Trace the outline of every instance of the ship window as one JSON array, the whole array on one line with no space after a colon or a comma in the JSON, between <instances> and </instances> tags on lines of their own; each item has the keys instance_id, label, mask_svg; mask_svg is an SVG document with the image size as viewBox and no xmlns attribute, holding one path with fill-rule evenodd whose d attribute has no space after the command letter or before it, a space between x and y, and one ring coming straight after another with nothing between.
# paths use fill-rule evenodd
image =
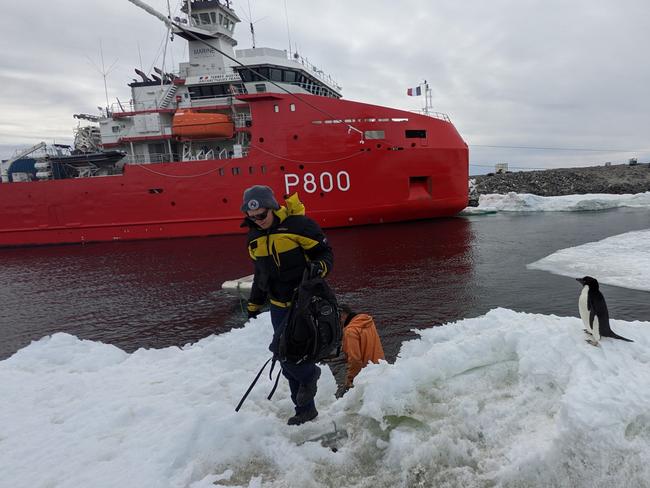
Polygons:
<instances>
[{"instance_id":1,"label":"ship window","mask_svg":"<svg viewBox=\"0 0 650 488\"><path fill-rule=\"evenodd\" d=\"M193 25L194 24L196 26L200 25L200 23L198 15L194 14L192 14Z\"/></svg>"},{"instance_id":2,"label":"ship window","mask_svg":"<svg viewBox=\"0 0 650 488\"><path fill-rule=\"evenodd\" d=\"M284 73L284 81L292 83L296 81L297 72L289 70L285 70Z\"/></svg>"},{"instance_id":3,"label":"ship window","mask_svg":"<svg viewBox=\"0 0 650 488\"><path fill-rule=\"evenodd\" d=\"M211 24L210 17L208 14L209 13L201 13L199 14L201 21L201 23L204 24Z\"/></svg>"},{"instance_id":4,"label":"ship window","mask_svg":"<svg viewBox=\"0 0 650 488\"><path fill-rule=\"evenodd\" d=\"M270 79L273 81L277 82L281 82L282 80L282 70L275 68L271 68L270 71Z\"/></svg>"},{"instance_id":5,"label":"ship window","mask_svg":"<svg viewBox=\"0 0 650 488\"><path fill-rule=\"evenodd\" d=\"M120 131L120 127L118 126L112 126L112 132L114 133L118 133Z\"/></svg>"},{"instance_id":6,"label":"ship window","mask_svg":"<svg viewBox=\"0 0 650 488\"><path fill-rule=\"evenodd\" d=\"M218 170L220 176L224 176L225 174L224 168L219 168L219 172Z\"/></svg>"},{"instance_id":7,"label":"ship window","mask_svg":"<svg viewBox=\"0 0 650 488\"><path fill-rule=\"evenodd\" d=\"M314 120L316 121L312 121L312 124L314 124L318 125L323 123L323 122L319 120Z\"/></svg>"},{"instance_id":8,"label":"ship window","mask_svg":"<svg viewBox=\"0 0 650 488\"><path fill-rule=\"evenodd\" d=\"M266 85L264 84L255 84L256 92L260 93L265 92L266 92Z\"/></svg>"},{"instance_id":9,"label":"ship window","mask_svg":"<svg viewBox=\"0 0 650 488\"><path fill-rule=\"evenodd\" d=\"M274 112L278 113L279 111L279 107L276 103L274 106Z\"/></svg>"},{"instance_id":10,"label":"ship window","mask_svg":"<svg viewBox=\"0 0 650 488\"><path fill-rule=\"evenodd\" d=\"M405 133L405 137L408 138L426 138L426 130L406 130Z\"/></svg>"},{"instance_id":11,"label":"ship window","mask_svg":"<svg viewBox=\"0 0 650 488\"><path fill-rule=\"evenodd\" d=\"M249 174L254 174L254 168L253 166L249 166Z\"/></svg>"},{"instance_id":12,"label":"ship window","mask_svg":"<svg viewBox=\"0 0 650 488\"><path fill-rule=\"evenodd\" d=\"M238 167L233 167L232 170L232 174L235 176L240 174L240 168Z\"/></svg>"},{"instance_id":13,"label":"ship window","mask_svg":"<svg viewBox=\"0 0 650 488\"><path fill-rule=\"evenodd\" d=\"M266 172L266 167L263 165L261 165L260 169L262 174L265 174Z\"/></svg>"},{"instance_id":14,"label":"ship window","mask_svg":"<svg viewBox=\"0 0 650 488\"><path fill-rule=\"evenodd\" d=\"M216 24L217 24L216 15L216 13L214 12L210 12L211 23Z\"/></svg>"},{"instance_id":15,"label":"ship window","mask_svg":"<svg viewBox=\"0 0 650 488\"><path fill-rule=\"evenodd\" d=\"M290 111L295 112L296 108L294 103L291 103L290 106Z\"/></svg>"},{"instance_id":16,"label":"ship window","mask_svg":"<svg viewBox=\"0 0 650 488\"><path fill-rule=\"evenodd\" d=\"M223 14L220 13L219 16L219 24L222 25L223 25L223 22L224 18Z\"/></svg>"},{"instance_id":17,"label":"ship window","mask_svg":"<svg viewBox=\"0 0 650 488\"><path fill-rule=\"evenodd\" d=\"M381 130L373 130L371 131L365 131L364 134L365 139L385 139L385 131Z\"/></svg>"}]
</instances>

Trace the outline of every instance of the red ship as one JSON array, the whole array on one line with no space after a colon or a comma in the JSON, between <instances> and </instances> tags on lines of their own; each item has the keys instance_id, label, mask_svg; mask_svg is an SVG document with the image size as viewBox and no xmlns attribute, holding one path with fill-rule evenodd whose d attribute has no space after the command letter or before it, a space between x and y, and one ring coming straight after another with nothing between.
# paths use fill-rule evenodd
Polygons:
<instances>
[{"instance_id":1,"label":"red ship","mask_svg":"<svg viewBox=\"0 0 650 488\"><path fill-rule=\"evenodd\" d=\"M435 113L415 113L341 99L341 88L329 77L296 54L269 48L235 50L234 29L239 20L229 3L218 0L185 0L182 9L185 18L176 18L174 33L189 42L189 62L179 64L179 72L148 75L136 69L141 80L130 83L132 99L129 105L109 108L100 116L79 116L99 124L100 141L78 147L70 154L36 159L32 168L17 167L17 161L5 162L0 189L0 246L16 246L215 235L240 232L242 190L256 184L270 185L278 196L298 192L310 216L325 228L451 216L465 208L468 200L468 147L446 115Z\"/></svg>"}]
</instances>

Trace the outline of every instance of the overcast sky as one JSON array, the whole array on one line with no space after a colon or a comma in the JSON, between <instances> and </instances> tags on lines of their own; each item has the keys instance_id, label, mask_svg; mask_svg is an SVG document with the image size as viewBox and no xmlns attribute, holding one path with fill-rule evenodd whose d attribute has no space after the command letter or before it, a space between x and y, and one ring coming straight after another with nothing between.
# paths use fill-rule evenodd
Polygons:
<instances>
[{"instance_id":1,"label":"overcast sky","mask_svg":"<svg viewBox=\"0 0 650 488\"><path fill-rule=\"evenodd\" d=\"M624 162L635 155L641 163L650 161L650 2L646 0L402 0L394 2L373 0L285 0L275 0L250 0L258 47L288 48L288 36L301 54L336 79L343 87L344 98L409 110L421 108L425 99L406 96L406 89L426 79L433 91L434 110L447 113L470 147L471 173L486 172L497 162L506 162L516 168L541 168ZM109 101L128 101L135 67L161 66L166 29L161 22L125 0L34 0L27 2L5 2L0 20L0 158L10 157L14 150L41 141L70 143L76 122L72 113L97 113L97 107L106 105L100 59L101 41L106 69L114 64L107 78ZM248 0L232 2L243 23L237 26L238 49L251 47ZM178 37L168 47L166 70L187 58L187 43ZM166 12L167 0L148 0L149 5ZM177 16L180 0L168 0Z\"/></svg>"}]
</instances>

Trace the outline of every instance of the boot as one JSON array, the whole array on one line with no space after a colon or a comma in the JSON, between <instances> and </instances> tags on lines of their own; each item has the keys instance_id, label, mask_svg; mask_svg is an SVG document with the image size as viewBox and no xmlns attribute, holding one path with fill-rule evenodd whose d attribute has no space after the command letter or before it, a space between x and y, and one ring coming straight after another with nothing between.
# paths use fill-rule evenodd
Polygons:
<instances>
[{"instance_id":1,"label":"boot","mask_svg":"<svg viewBox=\"0 0 650 488\"><path fill-rule=\"evenodd\" d=\"M292 417L288 419L287 425L300 425L306 422L310 421L314 419L318 416L318 412L314 406L312 409L298 413Z\"/></svg>"},{"instance_id":2,"label":"boot","mask_svg":"<svg viewBox=\"0 0 650 488\"><path fill-rule=\"evenodd\" d=\"M321 370L317 365L316 372L312 378L309 382L304 384L300 384L296 396L296 402L297 406L304 406L312 402L316 394L317 390L317 382L321 374Z\"/></svg>"}]
</instances>

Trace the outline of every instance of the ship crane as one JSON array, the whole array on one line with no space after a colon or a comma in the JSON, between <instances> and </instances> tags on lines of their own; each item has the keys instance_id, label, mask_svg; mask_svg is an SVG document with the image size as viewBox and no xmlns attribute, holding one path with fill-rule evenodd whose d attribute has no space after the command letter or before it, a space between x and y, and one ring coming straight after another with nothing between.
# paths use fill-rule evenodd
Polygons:
<instances>
[{"instance_id":1,"label":"ship crane","mask_svg":"<svg viewBox=\"0 0 650 488\"><path fill-rule=\"evenodd\" d=\"M13 157L5 161L0 161L0 171L3 184L9 182L8 177L8 170L10 166L13 162L22 158L38 150L46 147L46 143L42 141L43 142L38 143L31 147L19 152Z\"/></svg>"}]
</instances>

